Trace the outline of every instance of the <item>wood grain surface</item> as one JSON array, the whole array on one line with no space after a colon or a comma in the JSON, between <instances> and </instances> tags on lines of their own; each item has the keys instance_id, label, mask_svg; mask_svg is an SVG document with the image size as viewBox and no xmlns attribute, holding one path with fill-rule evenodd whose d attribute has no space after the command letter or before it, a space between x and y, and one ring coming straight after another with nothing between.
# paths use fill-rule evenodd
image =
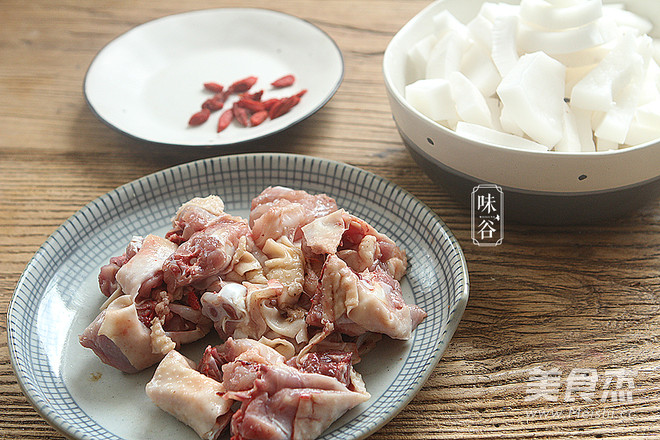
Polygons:
<instances>
[{"instance_id":1,"label":"wood grain surface","mask_svg":"<svg viewBox=\"0 0 660 440\"><path fill-rule=\"evenodd\" d=\"M598 225L573 227L544 227L507 224L504 244L489 248L474 246L470 238L470 212L422 174L403 146L392 119L381 74L383 51L397 30L430 2L415 0L251 0L240 2L200 0L195 2L130 0L104 2L3 0L0 10L0 273L0 439L58 439L63 437L33 409L22 393L13 372L7 346L6 311L19 276L36 250L59 225L90 201L116 187L150 173L196 159L238 152L288 152L341 160L381 175L411 192L439 214L461 242L468 264L471 282L470 302L451 344L427 383L406 409L371 437L375 439L522 438L649 438L660 436L660 200L622 219ZM96 53L112 39L142 22L187 10L232 6L273 8L308 20L332 36L344 54L345 78L335 97L320 111L297 126L265 140L233 149L156 147L121 135L100 122L89 109L82 94L83 76ZM542 383L531 370L560 371L556 402L534 392ZM605 392L616 389L616 380L606 381L615 369L625 369L627 380L619 383L621 390L632 391L626 399L600 401ZM590 403L578 391L578 372L599 374Z\"/></svg>"}]
</instances>

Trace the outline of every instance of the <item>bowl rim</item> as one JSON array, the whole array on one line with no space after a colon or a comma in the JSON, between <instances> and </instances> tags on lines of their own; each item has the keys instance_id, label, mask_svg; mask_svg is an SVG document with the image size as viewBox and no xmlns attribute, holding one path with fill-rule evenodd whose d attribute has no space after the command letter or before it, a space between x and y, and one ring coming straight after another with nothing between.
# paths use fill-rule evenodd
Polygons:
<instances>
[{"instance_id":1,"label":"bowl rim","mask_svg":"<svg viewBox=\"0 0 660 440\"><path fill-rule=\"evenodd\" d=\"M391 66L396 64L393 53L394 49L404 37L410 31L429 14L439 12L448 0L436 0L425 7L399 29L387 45L383 56L382 71L387 92L400 105L419 119L431 124L445 134L462 141L469 141L479 145L509 151L522 152L544 156L557 156L590 158L597 157L623 155L630 152L655 147L660 149L660 137L648 142L627 147L621 149L589 152L555 151L550 149L546 151L534 150L528 150L469 138L462 136L451 129L429 118L411 106L395 85L391 75ZM511 3L512 0L499 0ZM403 62L408 63L404 58Z\"/></svg>"}]
</instances>

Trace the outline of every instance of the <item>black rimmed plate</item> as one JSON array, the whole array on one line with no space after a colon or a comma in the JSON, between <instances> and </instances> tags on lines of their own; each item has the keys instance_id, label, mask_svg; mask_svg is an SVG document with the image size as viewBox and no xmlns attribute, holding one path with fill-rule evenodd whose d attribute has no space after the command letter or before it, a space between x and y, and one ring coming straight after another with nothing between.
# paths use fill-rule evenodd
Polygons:
<instances>
[{"instance_id":1,"label":"black rimmed plate","mask_svg":"<svg viewBox=\"0 0 660 440\"><path fill-rule=\"evenodd\" d=\"M92 111L109 126L132 137L155 143L186 146L219 146L236 144L262 138L283 130L305 119L320 109L335 93L342 81L344 69L342 53L333 40L323 31L307 21L277 11L249 8L227 8L195 11L164 17L138 26L113 40L100 51L90 65L84 81L84 95ZM203 83L216 82L226 86L249 75L259 79L250 91L264 90L263 99L289 96L307 90L300 103L287 114L254 127L245 128L235 121L224 131L217 133L216 127L220 112L213 113L207 122L200 126L190 127L187 121L212 94L204 90ZM280 89L271 88L271 82L287 74L293 74L297 80L292 86Z\"/></svg>"},{"instance_id":2,"label":"black rimmed plate","mask_svg":"<svg viewBox=\"0 0 660 440\"><path fill-rule=\"evenodd\" d=\"M328 429L321 438L325 440L353 440L367 437L393 418L419 391L441 357L458 325L468 299L469 282L465 259L459 245L451 232L438 216L420 201L399 187L369 172L338 162L297 155L273 154L249 154L219 157L188 163L147 176L120 187L93 201L71 217L48 238L29 263L19 281L8 310L8 338L12 364L24 393L49 423L74 439L163 439L163 432L171 440L198 438L193 431L158 409L145 395L144 387L153 374L153 367L138 374L127 375L101 363L92 352L79 346L78 336L94 318L105 298L99 291L97 279L99 269L111 256L120 255L133 234L163 233L170 227L171 218L181 204L192 197L218 194L225 201L227 213L248 216L251 199L269 185L282 185L315 193L325 193L335 198L339 206L366 220L378 230L388 235L408 253L410 269L402 281L404 299L423 308L429 315L417 328L409 341L384 340L356 366L366 383L371 399L348 412ZM205 344L220 342L208 339L185 348L184 354L198 361Z\"/></svg>"}]
</instances>

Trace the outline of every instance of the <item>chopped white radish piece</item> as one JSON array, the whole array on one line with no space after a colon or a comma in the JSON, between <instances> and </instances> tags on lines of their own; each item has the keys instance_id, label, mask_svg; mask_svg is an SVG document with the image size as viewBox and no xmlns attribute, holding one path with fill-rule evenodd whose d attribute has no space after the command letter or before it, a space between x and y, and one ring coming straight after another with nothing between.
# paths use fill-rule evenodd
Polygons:
<instances>
[{"instance_id":1,"label":"chopped white radish piece","mask_svg":"<svg viewBox=\"0 0 660 440\"><path fill-rule=\"evenodd\" d=\"M573 87L585 77L589 72L595 68L595 65L588 65L590 66L568 67L566 69L565 86L565 90L564 97L570 99L572 92Z\"/></svg>"},{"instance_id":2,"label":"chopped white radish piece","mask_svg":"<svg viewBox=\"0 0 660 440\"><path fill-rule=\"evenodd\" d=\"M447 33L441 38L431 51L426 68L426 78L447 78L450 73L460 70L463 53L469 44L469 40L463 35L459 33Z\"/></svg>"},{"instance_id":3,"label":"chopped white radish piece","mask_svg":"<svg viewBox=\"0 0 660 440\"><path fill-rule=\"evenodd\" d=\"M488 97L494 94L497 87L501 80L501 76L499 72L486 49L478 44L471 44L465 52L463 56L460 70L472 83L476 85L483 96Z\"/></svg>"},{"instance_id":4,"label":"chopped white radish piece","mask_svg":"<svg viewBox=\"0 0 660 440\"><path fill-rule=\"evenodd\" d=\"M520 3L520 15L521 19L534 26L549 30L563 30L569 28L576 28L584 26L598 19L602 16L602 2L599 0L588 0L569 5L562 7L558 7L545 0L522 0Z\"/></svg>"},{"instance_id":5,"label":"chopped white radish piece","mask_svg":"<svg viewBox=\"0 0 660 440\"><path fill-rule=\"evenodd\" d=\"M433 120L438 122L452 120L458 120L455 105L451 95L450 87L448 81L444 79L426 79L419 80L405 87L405 98L411 105L421 113Z\"/></svg>"},{"instance_id":6,"label":"chopped white radish piece","mask_svg":"<svg viewBox=\"0 0 660 440\"><path fill-rule=\"evenodd\" d=\"M501 102L498 98L490 97L491 98L486 98L486 102L490 111L491 115L491 124L492 128L499 131L503 131L500 120L501 114Z\"/></svg>"},{"instance_id":7,"label":"chopped white radish piece","mask_svg":"<svg viewBox=\"0 0 660 440\"><path fill-rule=\"evenodd\" d=\"M516 43L516 38L518 22L518 18L514 16L504 16L496 18L493 24L492 33L492 59L501 76L506 75L513 67L517 62L519 58Z\"/></svg>"},{"instance_id":8,"label":"chopped white radish piece","mask_svg":"<svg viewBox=\"0 0 660 440\"><path fill-rule=\"evenodd\" d=\"M564 54L595 47L606 43L615 39L617 35L616 25L610 18L602 17L602 18L584 26L577 28L566 29L561 32L549 31L542 31L520 22L517 36L519 49L524 52L529 53L537 51L542 51L549 55L560 54Z\"/></svg>"},{"instance_id":9,"label":"chopped white radish piece","mask_svg":"<svg viewBox=\"0 0 660 440\"><path fill-rule=\"evenodd\" d=\"M581 152L581 146L580 139L576 119L570 107L564 102L563 111L563 135L560 141L555 145L555 151L574 152Z\"/></svg>"},{"instance_id":10,"label":"chopped white radish piece","mask_svg":"<svg viewBox=\"0 0 660 440\"><path fill-rule=\"evenodd\" d=\"M412 47L408 52L408 67L410 70L410 78L419 79L425 77L426 69L431 51L438 41L438 39L434 34L430 34L412 46Z\"/></svg>"},{"instance_id":11,"label":"chopped white radish piece","mask_svg":"<svg viewBox=\"0 0 660 440\"><path fill-rule=\"evenodd\" d=\"M527 139L517 136L505 133L476 124L459 121L456 128L456 133L467 138L482 142L489 143L496 145L527 150L538 151L548 151L547 147Z\"/></svg>"},{"instance_id":12,"label":"chopped white radish piece","mask_svg":"<svg viewBox=\"0 0 660 440\"><path fill-rule=\"evenodd\" d=\"M472 123L481 125L485 127L492 127L492 116L485 98L474 84L460 72L453 72L448 76L452 98L455 103L457 113L461 120Z\"/></svg>"},{"instance_id":13,"label":"chopped white radish piece","mask_svg":"<svg viewBox=\"0 0 660 440\"><path fill-rule=\"evenodd\" d=\"M573 87L570 101L572 106L588 110L601 111L608 111L613 105L614 97L626 84L631 74L631 66L637 45L634 36L630 34L624 34L612 51L592 70L579 82Z\"/></svg>"},{"instance_id":14,"label":"chopped white radish piece","mask_svg":"<svg viewBox=\"0 0 660 440\"><path fill-rule=\"evenodd\" d=\"M563 104L565 67L560 63L542 52L522 55L514 67L503 79L497 89L497 93L513 119L520 128L533 140L549 147L553 147L562 137Z\"/></svg>"},{"instance_id":15,"label":"chopped white radish piece","mask_svg":"<svg viewBox=\"0 0 660 440\"><path fill-rule=\"evenodd\" d=\"M660 68L654 59L650 58L642 90L640 93L640 98L639 105L641 106L660 99Z\"/></svg>"}]
</instances>

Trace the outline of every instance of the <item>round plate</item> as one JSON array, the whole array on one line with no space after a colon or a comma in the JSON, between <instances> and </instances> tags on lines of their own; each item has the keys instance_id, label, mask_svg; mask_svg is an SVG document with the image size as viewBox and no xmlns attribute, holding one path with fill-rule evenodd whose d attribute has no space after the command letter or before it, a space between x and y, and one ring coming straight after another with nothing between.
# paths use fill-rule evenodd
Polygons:
<instances>
[{"instance_id":1,"label":"round plate","mask_svg":"<svg viewBox=\"0 0 660 440\"><path fill-rule=\"evenodd\" d=\"M84 81L84 93L91 110L106 124L130 136L155 143L188 146L215 146L235 144L261 138L283 130L303 120L317 111L334 95L343 78L343 57L338 47L328 35L311 23L280 12L262 9L227 8L195 11L164 17L138 26L112 41L100 51L90 65ZM188 126L188 120L212 94L202 88L205 82L217 82L225 86L248 76L258 76L258 81L250 91L264 90L263 99L291 96L303 89L307 90L300 103L287 114L254 127L245 128L235 121L224 131L217 133L216 128L220 112L214 112L205 124L194 127ZM293 86L274 90L269 83L287 74L294 74L296 81ZM228 99L226 107L232 104Z\"/></svg>"},{"instance_id":2,"label":"round plate","mask_svg":"<svg viewBox=\"0 0 660 440\"><path fill-rule=\"evenodd\" d=\"M219 157L188 163L147 176L118 188L93 201L70 218L49 237L28 264L18 283L8 311L8 339L13 368L24 393L48 422L74 439L162 439L165 431L169 439L197 439L193 431L153 405L144 392L144 387L153 374L154 367L134 375L127 375L101 363L92 352L79 345L78 336L94 318L105 298L99 291L97 279L99 268L113 256L121 254L132 235L161 234L169 229L173 215L181 204L192 197L218 194L225 202L227 212L247 217L252 199L269 185L283 185L313 193L325 193L335 198L339 206L362 218L390 237L408 253L410 269L402 281L404 299L423 308L429 314L407 341L384 340L355 367L361 373L372 397L337 420L320 438L327 440L361 439L376 431L401 410L421 388L444 352L460 320L468 298L469 282L464 256L454 236L438 216L421 202L399 187L369 172L337 162L297 155L271 154L249 154ZM185 347L184 354L198 361L206 344L221 342L211 334L207 339Z\"/></svg>"}]
</instances>

